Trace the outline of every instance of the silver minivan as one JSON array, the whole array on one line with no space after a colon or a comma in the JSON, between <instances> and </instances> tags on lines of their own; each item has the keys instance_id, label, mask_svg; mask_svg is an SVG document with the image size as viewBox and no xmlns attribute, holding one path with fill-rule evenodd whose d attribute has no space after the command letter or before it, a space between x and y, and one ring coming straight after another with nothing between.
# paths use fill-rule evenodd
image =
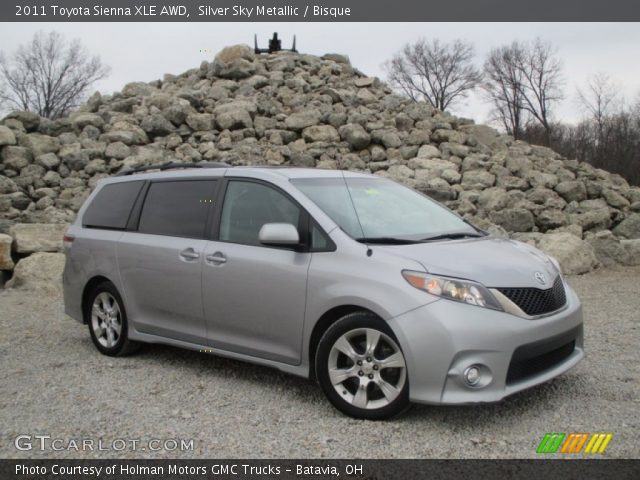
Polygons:
<instances>
[{"instance_id":1,"label":"silver minivan","mask_svg":"<svg viewBox=\"0 0 640 480\"><path fill-rule=\"evenodd\" d=\"M152 172L140 168L99 182L65 235L64 301L67 314L88 326L93 343L102 354L114 356L130 354L142 343L163 343L257 363L316 380L332 404L346 414L359 418L384 419L401 413L412 403L449 404L492 402L555 377L576 365L583 357L582 309L576 294L564 280L557 261L525 243L492 237L426 196L387 179L363 173L313 169L210 166L205 164L166 164Z\"/></svg>"}]
</instances>

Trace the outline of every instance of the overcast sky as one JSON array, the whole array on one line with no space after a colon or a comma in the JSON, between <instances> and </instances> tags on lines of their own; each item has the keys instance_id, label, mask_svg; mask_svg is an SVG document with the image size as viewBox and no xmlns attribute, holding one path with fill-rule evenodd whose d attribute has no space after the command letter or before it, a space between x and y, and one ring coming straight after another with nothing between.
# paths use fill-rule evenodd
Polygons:
<instances>
[{"instance_id":1,"label":"overcast sky","mask_svg":"<svg viewBox=\"0 0 640 480\"><path fill-rule=\"evenodd\" d=\"M576 87L596 72L607 72L616 82L629 103L638 98L640 81L640 24L632 23L279 23L0 23L0 48L5 54L13 51L19 44L27 42L37 30L57 30L69 38L80 38L91 53L98 54L111 68L111 75L96 86L103 94L118 90L129 81L149 81L161 78L164 73L179 73L199 65L203 59L210 60L223 46L240 43L252 44L254 32L258 34L260 45L265 47L271 34L277 30L283 40L283 47L289 47L293 35L297 35L297 47L300 52L321 55L328 52L344 53L349 56L353 65L367 74L385 78L381 65L405 44L421 37L438 38L444 41L461 38L474 42L479 65L491 48L516 40L529 40L539 37L556 45L564 65L565 99L556 111L556 118L573 121L582 116L576 101ZM476 95L454 108L454 113L484 122L488 114L488 106Z\"/></svg>"}]
</instances>

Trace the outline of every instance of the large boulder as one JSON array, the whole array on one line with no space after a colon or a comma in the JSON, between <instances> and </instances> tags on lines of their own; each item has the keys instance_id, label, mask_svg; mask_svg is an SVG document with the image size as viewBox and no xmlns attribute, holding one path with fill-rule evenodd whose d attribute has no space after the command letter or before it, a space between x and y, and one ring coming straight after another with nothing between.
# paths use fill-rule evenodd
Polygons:
<instances>
[{"instance_id":1,"label":"large boulder","mask_svg":"<svg viewBox=\"0 0 640 480\"><path fill-rule=\"evenodd\" d=\"M589 236L586 240L593 248L598 260L605 266L611 266L616 264L629 265L634 264L634 259L630 257L629 253L622 244L620 240L610 230L604 230ZM640 263L640 258L635 261Z\"/></svg>"},{"instance_id":2,"label":"large boulder","mask_svg":"<svg viewBox=\"0 0 640 480\"><path fill-rule=\"evenodd\" d=\"M582 181L564 181L559 183L555 186L555 190L562 198L568 202L575 201L579 202L585 200L587 197L587 191L585 186Z\"/></svg>"},{"instance_id":3,"label":"large boulder","mask_svg":"<svg viewBox=\"0 0 640 480\"><path fill-rule=\"evenodd\" d=\"M255 110L255 105L242 101L233 102L224 104L217 106L214 111L216 123L221 130L229 129L230 130L247 128L251 128L253 124L251 113Z\"/></svg>"},{"instance_id":4,"label":"large boulder","mask_svg":"<svg viewBox=\"0 0 640 480\"><path fill-rule=\"evenodd\" d=\"M14 267L14 263L11 254L13 238L10 235L0 233L0 270L12 270Z\"/></svg>"},{"instance_id":5,"label":"large boulder","mask_svg":"<svg viewBox=\"0 0 640 480\"><path fill-rule=\"evenodd\" d=\"M33 153L28 148L21 146L4 146L0 156L1 163L3 163L5 167L15 171L19 171L33 161Z\"/></svg>"},{"instance_id":6,"label":"large boulder","mask_svg":"<svg viewBox=\"0 0 640 480\"><path fill-rule=\"evenodd\" d=\"M640 213L633 213L626 218L618 225L612 231L617 235L623 237L627 239L640 239Z\"/></svg>"},{"instance_id":7,"label":"large boulder","mask_svg":"<svg viewBox=\"0 0 640 480\"><path fill-rule=\"evenodd\" d=\"M16 224L10 227L10 234L14 240L14 250L20 254L30 254L36 252L55 252L62 251L64 233L69 226L66 224L46 224L40 223L38 224Z\"/></svg>"},{"instance_id":8,"label":"large boulder","mask_svg":"<svg viewBox=\"0 0 640 480\"><path fill-rule=\"evenodd\" d=\"M22 124L25 130L29 131L33 131L37 129L40 124L41 119L39 115L33 112L27 111L14 111L7 115L4 119L9 119L16 120Z\"/></svg>"},{"instance_id":9,"label":"large boulder","mask_svg":"<svg viewBox=\"0 0 640 480\"><path fill-rule=\"evenodd\" d=\"M320 122L321 116L320 112L315 109L310 109L294 113L288 116L285 120L285 124L288 129L296 131L300 131L308 127L316 125Z\"/></svg>"},{"instance_id":10,"label":"large boulder","mask_svg":"<svg viewBox=\"0 0 640 480\"><path fill-rule=\"evenodd\" d=\"M600 264L599 263L593 248L590 244L576 236L569 233L548 233L543 236L538 243L538 248L557 259L561 266L564 273L569 274L581 274L589 272Z\"/></svg>"},{"instance_id":11,"label":"large boulder","mask_svg":"<svg viewBox=\"0 0 640 480\"><path fill-rule=\"evenodd\" d=\"M31 152L34 158L47 153L56 153L60 148L60 142L58 138L40 134L38 133L30 133L32 134L22 135L19 139L20 146L27 147Z\"/></svg>"},{"instance_id":12,"label":"large boulder","mask_svg":"<svg viewBox=\"0 0 640 480\"><path fill-rule=\"evenodd\" d=\"M255 54L252 48L247 45L239 44L238 45L228 46L222 49L215 57L215 61L225 64L232 62L236 60L243 59L252 62L255 60Z\"/></svg>"},{"instance_id":13,"label":"large boulder","mask_svg":"<svg viewBox=\"0 0 640 480\"><path fill-rule=\"evenodd\" d=\"M371 141L371 137L360 124L351 123L341 126L339 130L340 137L345 141L355 150L361 150L367 147Z\"/></svg>"},{"instance_id":14,"label":"large boulder","mask_svg":"<svg viewBox=\"0 0 640 480\"><path fill-rule=\"evenodd\" d=\"M3 125L0 125L0 147L7 145L16 145L16 139L15 135L12 130L7 127Z\"/></svg>"},{"instance_id":15,"label":"large boulder","mask_svg":"<svg viewBox=\"0 0 640 480\"><path fill-rule=\"evenodd\" d=\"M308 127L303 130L303 137L306 142L328 142L328 143L340 141L340 137L338 133L334 127L329 125L316 125Z\"/></svg>"},{"instance_id":16,"label":"large boulder","mask_svg":"<svg viewBox=\"0 0 640 480\"><path fill-rule=\"evenodd\" d=\"M491 211L489 215L491 222L500 226L510 232L527 232L532 230L535 224L534 216L530 211L522 208L508 208L498 211Z\"/></svg>"},{"instance_id":17,"label":"large boulder","mask_svg":"<svg viewBox=\"0 0 640 480\"><path fill-rule=\"evenodd\" d=\"M12 277L6 284L6 288L21 288L31 290L43 290L52 292L59 291L62 286L62 277L65 261L65 255L61 253L49 253L39 252L31 255L20 260L16 265Z\"/></svg>"}]
</instances>

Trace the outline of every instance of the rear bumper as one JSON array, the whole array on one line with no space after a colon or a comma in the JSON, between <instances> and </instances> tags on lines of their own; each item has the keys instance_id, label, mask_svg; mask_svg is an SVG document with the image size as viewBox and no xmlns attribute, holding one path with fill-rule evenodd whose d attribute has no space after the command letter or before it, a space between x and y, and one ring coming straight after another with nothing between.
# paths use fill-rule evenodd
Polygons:
<instances>
[{"instance_id":1,"label":"rear bumper","mask_svg":"<svg viewBox=\"0 0 640 480\"><path fill-rule=\"evenodd\" d=\"M505 313L446 300L440 300L409 312L390 320L389 324L398 338L406 358L410 388L410 398L413 402L439 404L457 404L494 402L514 393L544 382L572 368L583 358L582 308L575 293L566 283L567 303L563 310L547 317L531 320ZM477 386L468 386L463 377L465 370L471 366L479 366L481 379Z\"/></svg>"}]
</instances>

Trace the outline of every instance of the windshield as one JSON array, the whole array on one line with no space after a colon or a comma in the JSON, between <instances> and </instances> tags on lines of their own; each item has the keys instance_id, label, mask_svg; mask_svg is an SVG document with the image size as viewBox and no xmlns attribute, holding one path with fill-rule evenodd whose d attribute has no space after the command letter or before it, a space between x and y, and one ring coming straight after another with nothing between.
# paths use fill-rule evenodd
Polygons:
<instances>
[{"instance_id":1,"label":"windshield","mask_svg":"<svg viewBox=\"0 0 640 480\"><path fill-rule=\"evenodd\" d=\"M477 236L479 232L459 217L440 205L417 192L394 182L381 178L338 178L315 178L295 179L291 182L317 205L348 234L358 240L392 239L403 240L425 240L450 234Z\"/></svg>"}]
</instances>

